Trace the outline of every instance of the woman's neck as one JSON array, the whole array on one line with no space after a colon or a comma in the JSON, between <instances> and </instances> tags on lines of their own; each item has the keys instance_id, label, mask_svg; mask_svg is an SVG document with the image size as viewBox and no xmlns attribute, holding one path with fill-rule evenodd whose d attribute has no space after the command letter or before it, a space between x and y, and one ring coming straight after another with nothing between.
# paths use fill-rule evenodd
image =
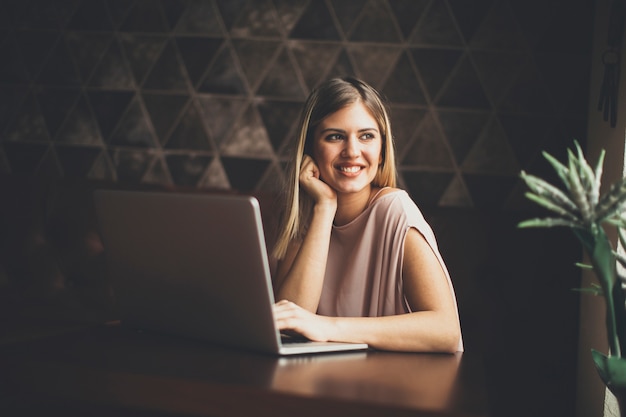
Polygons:
<instances>
[{"instance_id":1,"label":"woman's neck","mask_svg":"<svg viewBox=\"0 0 626 417\"><path fill-rule=\"evenodd\" d=\"M337 199L337 210L335 215L334 224L337 226L341 226L349 223L362 213L366 209L375 193L378 191L378 188L370 186L357 193L338 194Z\"/></svg>"}]
</instances>

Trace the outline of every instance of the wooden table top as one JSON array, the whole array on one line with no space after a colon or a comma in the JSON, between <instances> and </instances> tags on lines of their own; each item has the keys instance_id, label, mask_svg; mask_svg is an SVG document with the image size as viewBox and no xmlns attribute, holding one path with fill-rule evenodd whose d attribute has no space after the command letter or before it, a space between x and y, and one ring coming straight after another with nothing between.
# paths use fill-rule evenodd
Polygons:
<instances>
[{"instance_id":1,"label":"wooden table top","mask_svg":"<svg viewBox=\"0 0 626 417\"><path fill-rule=\"evenodd\" d=\"M114 327L100 326L41 339L0 346L0 389L5 397L0 399L0 406L15 412L27 412L56 409L69 415L89 412L93 415L188 416L350 416L488 416L481 360L469 353L451 355L389 352L376 351L307 355L283 358L211 345L201 341Z\"/></svg>"}]
</instances>

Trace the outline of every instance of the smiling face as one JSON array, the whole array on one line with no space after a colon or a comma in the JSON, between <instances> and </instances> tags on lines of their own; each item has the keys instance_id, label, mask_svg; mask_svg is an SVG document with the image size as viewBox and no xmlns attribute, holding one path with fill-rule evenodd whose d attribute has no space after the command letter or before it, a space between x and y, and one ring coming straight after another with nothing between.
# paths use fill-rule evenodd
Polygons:
<instances>
[{"instance_id":1,"label":"smiling face","mask_svg":"<svg viewBox=\"0 0 626 417\"><path fill-rule=\"evenodd\" d=\"M339 194L364 192L369 194L371 184L377 173L378 167L382 160L382 139L380 129L374 117L361 102L356 102L348 105L324 118L315 129L313 139L313 156L320 170L320 178Z\"/></svg>"}]
</instances>

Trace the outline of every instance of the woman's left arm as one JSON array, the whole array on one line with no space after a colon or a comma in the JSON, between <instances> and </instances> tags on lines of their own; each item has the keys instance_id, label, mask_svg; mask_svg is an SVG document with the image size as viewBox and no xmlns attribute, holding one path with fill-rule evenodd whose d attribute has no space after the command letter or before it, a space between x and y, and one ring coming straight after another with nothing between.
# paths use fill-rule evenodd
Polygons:
<instances>
[{"instance_id":1,"label":"woman's left arm","mask_svg":"<svg viewBox=\"0 0 626 417\"><path fill-rule=\"evenodd\" d=\"M372 347L385 350L430 352L457 352L461 331L455 302L445 273L435 254L423 235L412 227L407 233L404 248L403 279L404 291L412 312L398 315L372 318L331 317L321 316L300 309L291 302L276 307L275 311L279 327L292 329L314 340L326 340L368 343Z\"/></svg>"}]
</instances>

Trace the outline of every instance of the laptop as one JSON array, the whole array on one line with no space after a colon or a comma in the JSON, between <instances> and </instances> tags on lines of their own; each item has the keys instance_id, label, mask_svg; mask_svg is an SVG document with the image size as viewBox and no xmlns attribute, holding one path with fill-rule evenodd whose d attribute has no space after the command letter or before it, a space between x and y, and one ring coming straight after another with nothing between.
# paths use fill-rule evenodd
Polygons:
<instances>
[{"instance_id":1,"label":"laptop","mask_svg":"<svg viewBox=\"0 0 626 417\"><path fill-rule=\"evenodd\" d=\"M272 310L274 297L259 202L253 196L117 190L96 190L93 197L105 252L108 277L112 286L122 325L206 340L221 345L272 354L283 355L360 350L367 349L367 344L355 343L296 341L285 342L275 326Z\"/></svg>"}]
</instances>

